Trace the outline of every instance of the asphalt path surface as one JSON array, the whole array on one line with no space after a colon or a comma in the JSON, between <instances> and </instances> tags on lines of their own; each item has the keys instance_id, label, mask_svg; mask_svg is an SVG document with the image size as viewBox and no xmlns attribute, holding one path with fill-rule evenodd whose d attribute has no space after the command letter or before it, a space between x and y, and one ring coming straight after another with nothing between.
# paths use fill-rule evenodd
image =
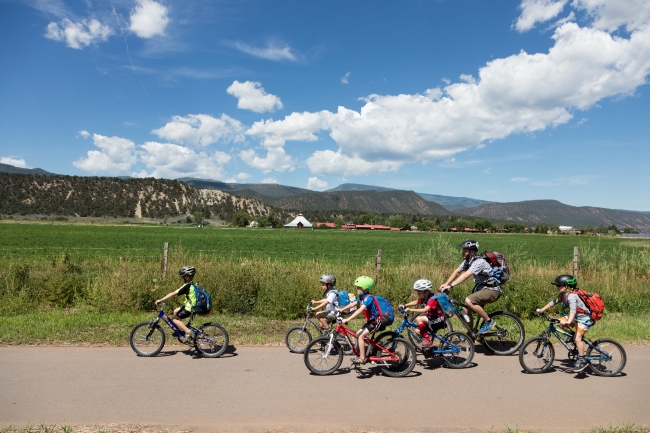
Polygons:
<instances>
[{"instance_id":1,"label":"asphalt path surface","mask_svg":"<svg viewBox=\"0 0 650 433\"><path fill-rule=\"evenodd\" d=\"M629 422L650 426L650 346L626 347L628 361L622 375L608 378L585 374L571 374L564 371L568 364L564 348L556 347L555 369L547 374L531 375L523 373L516 356L503 357L489 356L478 349L470 368L454 370L443 367L439 360L420 361L412 373L406 378L386 378L375 368L353 369L347 356L340 370L332 376L320 377L309 374L301 355L290 354L284 347L239 347L216 359L197 358L193 351L168 345L158 357L138 358L130 348L49 347L20 347L0 347L0 426L53 424L74 425L132 423L202 431L265 432L271 430L294 432L368 430L373 431L455 432L502 431L507 427L546 432L577 432L599 426Z\"/></svg>"}]
</instances>

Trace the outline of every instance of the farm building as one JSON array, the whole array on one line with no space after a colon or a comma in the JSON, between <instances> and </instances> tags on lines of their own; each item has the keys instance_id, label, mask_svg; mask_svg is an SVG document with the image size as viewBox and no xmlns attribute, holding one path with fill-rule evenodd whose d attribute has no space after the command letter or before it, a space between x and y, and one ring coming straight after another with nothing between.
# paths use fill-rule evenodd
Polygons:
<instances>
[{"instance_id":1,"label":"farm building","mask_svg":"<svg viewBox=\"0 0 650 433\"><path fill-rule=\"evenodd\" d=\"M289 223L284 225L283 227L286 228L312 228L312 224L301 214L299 214L294 220Z\"/></svg>"}]
</instances>

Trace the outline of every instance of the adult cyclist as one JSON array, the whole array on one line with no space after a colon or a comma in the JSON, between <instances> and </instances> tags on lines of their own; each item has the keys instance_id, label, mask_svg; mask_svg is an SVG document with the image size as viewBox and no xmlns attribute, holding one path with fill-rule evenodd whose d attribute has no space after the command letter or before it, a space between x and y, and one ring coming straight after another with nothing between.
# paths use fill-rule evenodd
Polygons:
<instances>
[{"instance_id":1,"label":"adult cyclist","mask_svg":"<svg viewBox=\"0 0 650 433\"><path fill-rule=\"evenodd\" d=\"M490 264L478 254L479 242L472 240L467 240L459 245L462 250L463 261L460 265L451 275L444 284L440 286L440 291L448 291L462 283L471 277L473 277L475 285L472 294L466 297L464 310L469 315L469 324L473 324L473 319L472 312L477 314L485 321L479 331L480 335L486 333L496 325L493 319L492 321L483 308L486 304L494 302L499 299L502 291L498 281L492 275L492 268Z\"/></svg>"}]
</instances>

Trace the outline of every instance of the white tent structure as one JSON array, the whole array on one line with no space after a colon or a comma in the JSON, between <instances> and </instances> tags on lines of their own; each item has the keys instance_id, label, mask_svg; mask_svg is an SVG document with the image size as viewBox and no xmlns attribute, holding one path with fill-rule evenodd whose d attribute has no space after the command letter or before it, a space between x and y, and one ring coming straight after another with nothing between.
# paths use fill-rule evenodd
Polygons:
<instances>
[{"instance_id":1,"label":"white tent structure","mask_svg":"<svg viewBox=\"0 0 650 433\"><path fill-rule=\"evenodd\" d=\"M299 214L294 220L289 223L284 225L283 227L286 228L312 228L312 224L307 220L304 218L302 214Z\"/></svg>"}]
</instances>

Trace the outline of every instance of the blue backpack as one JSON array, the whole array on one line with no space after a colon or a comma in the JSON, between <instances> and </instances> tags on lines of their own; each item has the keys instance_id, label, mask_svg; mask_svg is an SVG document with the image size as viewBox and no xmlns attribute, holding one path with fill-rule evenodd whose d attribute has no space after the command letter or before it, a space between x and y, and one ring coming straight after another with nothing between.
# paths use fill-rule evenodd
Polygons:
<instances>
[{"instance_id":1,"label":"blue backpack","mask_svg":"<svg viewBox=\"0 0 650 433\"><path fill-rule=\"evenodd\" d=\"M436 293L433 297L437 301L446 317L449 318L453 316L455 311L454 306L449 297L446 293Z\"/></svg>"},{"instance_id":2,"label":"blue backpack","mask_svg":"<svg viewBox=\"0 0 650 433\"><path fill-rule=\"evenodd\" d=\"M376 318L384 321L391 322L385 324L390 325L394 320L394 312L391 303L384 298L376 295L370 295L373 297L375 305L378 311L378 317Z\"/></svg>"},{"instance_id":3,"label":"blue backpack","mask_svg":"<svg viewBox=\"0 0 650 433\"><path fill-rule=\"evenodd\" d=\"M345 290L340 290L342 291L336 291L336 292L338 296L339 304L339 308L341 308L347 306L351 303L351 301L349 293Z\"/></svg>"},{"instance_id":4,"label":"blue backpack","mask_svg":"<svg viewBox=\"0 0 650 433\"><path fill-rule=\"evenodd\" d=\"M196 303L193 307L193 312L199 315L205 315L209 314L212 308L212 301L210 295L202 287L195 283L193 283L192 286L195 295Z\"/></svg>"}]
</instances>

